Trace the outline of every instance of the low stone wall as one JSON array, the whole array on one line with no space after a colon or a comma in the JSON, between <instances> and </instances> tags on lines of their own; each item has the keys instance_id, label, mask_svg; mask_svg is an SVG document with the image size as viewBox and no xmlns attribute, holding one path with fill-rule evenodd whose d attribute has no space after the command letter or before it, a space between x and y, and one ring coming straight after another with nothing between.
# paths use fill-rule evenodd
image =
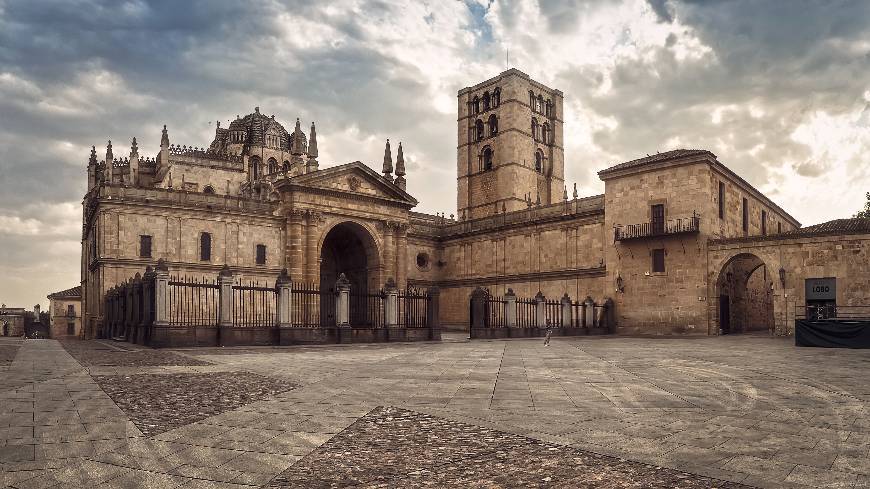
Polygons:
<instances>
[{"instance_id":1,"label":"low stone wall","mask_svg":"<svg viewBox=\"0 0 870 489\"><path fill-rule=\"evenodd\" d=\"M547 328L527 327L529 328L511 327L494 327L492 328L471 328L470 333L470 339L491 339L546 337ZM573 336L604 335L609 334L606 328L552 328L552 336Z\"/></svg>"},{"instance_id":2,"label":"low stone wall","mask_svg":"<svg viewBox=\"0 0 870 489\"><path fill-rule=\"evenodd\" d=\"M186 347L243 346L295 345L405 342L426 341L441 341L441 328L344 328L334 327L314 328L292 327L288 328L270 327L247 327L241 328L209 326L156 326L151 329L150 335L137 335L129 340L156 348Z\"/></svg>"}]
</instances>

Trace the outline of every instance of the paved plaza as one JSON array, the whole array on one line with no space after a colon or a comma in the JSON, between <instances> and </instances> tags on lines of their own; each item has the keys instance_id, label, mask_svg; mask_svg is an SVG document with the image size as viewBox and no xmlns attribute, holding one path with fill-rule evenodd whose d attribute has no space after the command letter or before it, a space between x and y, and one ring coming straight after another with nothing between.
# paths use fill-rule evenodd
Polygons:
<instances>
[{"instance_id":1,"label":"paved plaza","mask_svg":"<svg viewBox=\"0 0 870 489\"><path fill-rule=\"evenodd\" d=\"M29 488L60 487L250 488L261 487L870 487L870 350L795 349L792 339L751 336L680 338L584 337L554 338L548 348L539 340L467 341L461 334L446 334L443 343L391 344L274 348L224 348L157 351L109 341L65 342L0 338L0 487Z\"/></svg>"}]
</instances>

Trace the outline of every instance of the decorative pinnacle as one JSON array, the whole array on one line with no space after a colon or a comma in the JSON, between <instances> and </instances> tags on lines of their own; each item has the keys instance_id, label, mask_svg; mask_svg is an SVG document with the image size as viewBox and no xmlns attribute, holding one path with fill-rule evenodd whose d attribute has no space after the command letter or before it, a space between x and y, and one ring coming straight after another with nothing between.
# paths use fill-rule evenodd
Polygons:
<instances>
[{"instance_id":1,"label":"decorative pinnacle","mask_svg":"<svg viewBox=\"0 0 870 489\"><path fill-rule=\"evenodd\" d=\"M95 144L92 148L90 155L89 164L94 165L98 164L97 163L97 154L95 148Z\"/></svg>"},{"instance_id":2,"label":"decorative pinnacle","mask_svg":"<svg viewBox=\"0 0 870 489\"><path fill-rule=\"evenodd\" d=\"M575 181L574 185L573 194L573 199L576 200L578 199L578 194L577 185Z\"/></svg>"},{"instance_id":3,"label":"decorative pinnacle","mask_svg":"<svg viewBox=\"0 0 870 489\"><path fill-rule=\"evenodd\" d=\"M314 122L312 120L310 131L310 138L308 148L308 152L309 158L317 159L318 155L318 151L316 137L316 131Z\"/></svg>"},{"instance_id":4,"label":"decorative pinnacle","mask_svg":"<svg viewBox=\"0 0 870 489\"><path fill-rule=\"evenodd\" d=\"M138 155L138 148L137 141L136 137L133 137L132 141L131 150L131 155Z\"/></svg>"},{"instance_id":5,"label":"decorative pinnacle","mask_svg":"<svg viewBox=\"0 0 870 489\"><path fill-rule=\"evenodd\" d=\"M396 176L400 177L405 175L406 173L405 169L405 165L403 153L402 143L400 142L398 147L395 171Z\"/></svg>"},{"instance_id":6,"label":"decorative pinnacle","mask_svg":"<svg viewBox=\"0 0 870 489\"><path fill-rule=\"evenodd\" d=\"M109 139L107 146L106 153L106 160L107 164L110 164L113 159L112 143Z\"/></svg>"},{"instance_id":7,"label":"decorative pinnacle","mask_svg":"<svg viewBox=\"0 0 870 489\"><path fill-rule=\"evenodd\" d=\"M168 134L167 127L165 124L163 127L161 141L161 147L165 146L169 147L169 139Z\"/></svg>"},{"instance_id":8,"label":"decorative pinnacle","mask_svg":"<svg viewBox=\"0 0 870 489\"><path fill-rule=\"evenodd\" d=\"M385 176L389 177L393 172L393 168L391 152L389 138L386 141L382 172Z\"/></svg>"}]
</instances>

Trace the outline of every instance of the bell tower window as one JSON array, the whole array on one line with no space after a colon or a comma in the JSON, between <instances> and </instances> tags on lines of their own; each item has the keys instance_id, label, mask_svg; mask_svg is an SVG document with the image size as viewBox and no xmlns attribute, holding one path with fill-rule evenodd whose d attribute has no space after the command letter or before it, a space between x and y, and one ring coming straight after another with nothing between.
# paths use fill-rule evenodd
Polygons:
<instances>
[{"instance_id":1,"label":"bell tower window","mask_svg":"<svg viewBox=\"0 0 870 489\"><path fill-rule=\"evenodd\" d=\"M493 166L493 150L488 146L483 149L481 160L481 170L484 171L492 170Z\"/></svg>"}]
</instances>

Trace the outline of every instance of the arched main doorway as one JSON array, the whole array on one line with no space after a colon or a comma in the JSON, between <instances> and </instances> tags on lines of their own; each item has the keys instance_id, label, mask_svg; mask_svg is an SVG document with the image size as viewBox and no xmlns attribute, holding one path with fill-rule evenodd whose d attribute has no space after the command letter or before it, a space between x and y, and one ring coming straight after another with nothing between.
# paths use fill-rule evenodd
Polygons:
<instances>
[{"instance_id":1,"label":"arched main doorway","mask_svg":"<svg viewBox=\"0 0 870 489\"><path fill-rule=\"evenodd\" d=\"M377 289L379 285L378 269L379 257L376 244L370 233L362 225L352 222L344 222L334 226L326 235L321 246L320 261L320 277L321 289L328 290L333 288L339 275L343 272L350 283L352 291L362 292Z\"/></svg>"},{"instance_id":2,"label":"arched main doorway","mask_svg":"<svg viewBox=\"0 0 870 489\"><path fill-rule=\"evenodd\" d=\"M716 284L718 299L718 323L721 334L730 334L751 332L772 331L774 327L773 279L764 261L754 254L741 253L726 261L721 270Z\"/></svg>"}]
</instances>

